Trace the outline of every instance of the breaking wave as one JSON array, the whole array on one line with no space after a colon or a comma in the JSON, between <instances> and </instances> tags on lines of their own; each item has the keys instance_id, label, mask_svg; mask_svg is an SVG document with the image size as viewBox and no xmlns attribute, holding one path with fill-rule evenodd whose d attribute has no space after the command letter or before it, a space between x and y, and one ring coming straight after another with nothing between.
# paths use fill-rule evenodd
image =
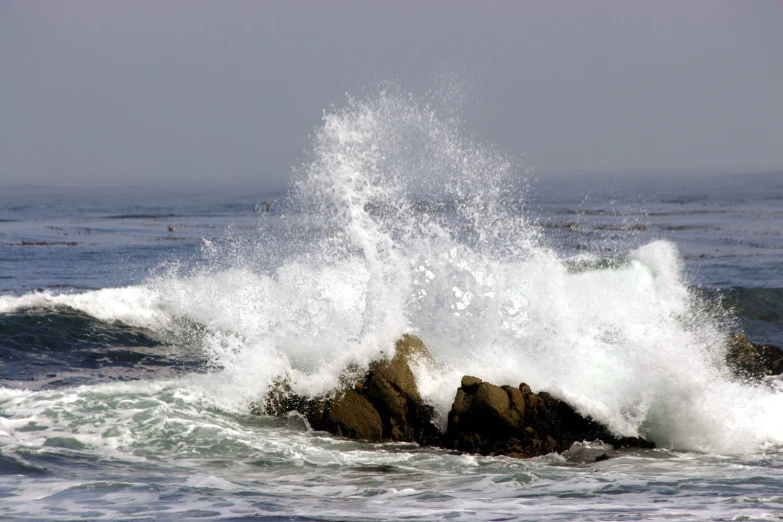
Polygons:
<instances>
[{"instance_id":1,"label":"breaking wave","mask_svg":"<svg viewBox=\"0 0 783 522\"><path fill-rule=\"evenodd\" d=\"M462 375L469 374L497 384L528 383L534 391L547 390L624 435L644 435L664 447L706 452L741 453L783 442L783 393L731 379L722 361L724 344L733 319L688 288L677 246L660 240L623 252L609 264L588 256L573 259L559 255L538 228L527 221L524 206L525 185L518 167L506 155L469 137L447 100L415 97L389 85L384 91L363 99L349 99L346 107L328 113L314 135L311 159L295 171L286 211L276 218L294 225L234 241L204 243L204 263L194 269L171 268L141 285L72 294L41 293L0 297L0 314L33 309L73 309L101 321L150 330L177 343L190 343L202 350L212 373L189 377L187 383L222 407L244 411L282 374L288 375L296 392L318 394L337 386L340 373L349 363L364 366L387 351L404 331L419 334L434 356L435 365L415 368L421 393L445 419Z\"/></svg>"}]
</instances>

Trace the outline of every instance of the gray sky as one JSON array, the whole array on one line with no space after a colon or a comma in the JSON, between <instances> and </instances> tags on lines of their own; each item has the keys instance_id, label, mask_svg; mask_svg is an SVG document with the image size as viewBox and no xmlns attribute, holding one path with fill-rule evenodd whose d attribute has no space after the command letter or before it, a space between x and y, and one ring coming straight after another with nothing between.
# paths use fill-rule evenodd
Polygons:
<instances>
[{"instance_id":1,"label":"gray sky","mask_svg":"<svg viewBox=\"0 0 783 522\"><path fill-rule=\"evenodd\" d=\"M783 170L783 1L627 1L387 2L137 1L7 1L0 2L0 186L21 183L64 185L176 182L249 184L261 191L282 189L293 165L302 161L311 130L319 124L324 109L380 79L397 78L412 91L428 85L436 73L465 70L471 89L470 131L525 161L536 173L641 170Z\"/></svg>"}]
</instances>

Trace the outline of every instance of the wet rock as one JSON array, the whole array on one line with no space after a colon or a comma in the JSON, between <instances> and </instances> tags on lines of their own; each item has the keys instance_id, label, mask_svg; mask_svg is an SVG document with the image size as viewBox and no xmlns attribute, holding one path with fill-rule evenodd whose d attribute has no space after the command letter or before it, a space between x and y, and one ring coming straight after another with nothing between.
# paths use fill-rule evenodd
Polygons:
<instances>
[{"instance_id":1,"label":"wet rock","mask_svg":"<svg viewBox=\"0 0 783 522\"><path fill-rule=\"evenodd\" d=\"M303 415L313 429L330 432L337 435L360 440L381 441L383 430L379 414L372 405L359 391L352 389L343 390L319 397L307 397L293 393L287 380L281 380L274 383L268 394L264 405L254 405L251 409L252 413L279 416L295 411Z\"/></svg>"},{"instance_id":2,"label":"wet rock","mask_svg":"<svg viewBox=\"0 0 783 522\"><path fill-rule=\"evenodd\" d=\"M395 354L393 358L372 363L364 387L368 398L380 414L383 421L383 435L385 440L402 441L413 441L426 445L435 444L440 438L440 433L432 422L434 414L433 408L422 401L410 364L418 359L431 362L431 356L420 339L411 335L405 335L395 343Z\"/></svg>"},{"instance_id":3,"label":"wet rock","mask_svg":"<svg viewBox=\"0 0 783 522\"><path fill-rule=\"evenodd\" d=\"M470 376L463 376L448 419L448 428L444 434L433 424L434 409L422 400L410 365L415 362L431 363L431 357L421 340L414 336L404 335L395 345L394 357L372 362L366 372L356 367L347 368L340 379L341 388L321 397L305 397L294 393L288 381L282 378L273 384L264 402L253 409L256 413L280 416L292 411L300 412L312 428L359 440L416 442L422 445L435 445L467 452L488 455L505 455L525 458L568 450L574 442L599 440L616 447L655 447L644 439L616 437L604 426L577 413L572 407L545 392L535 394L524 382L518 387L495 385Z\"/></svg>"},{"instance_id":4,"label":"wet rock","mask_svg":"<svg viewBox=\"0 0 783 522\"><path fill-rule=\"evenodd\" d=\"M375 441L382 441L383 430L380 416L371 403L361 394L353 390L348 390L339 394L332 400L325 420L331 429L327 430L338 435L360 440Z\"/></svg>"},{"instance_id":5,"label":"wet rock","mask_svg":"<svg viewBox=\"0 0 783 522\"><path fill-rule=\"evenodd\" d=\"M599 440L617 447L654 447L654 443L637 438L615 436L604 426L579 414L569 405L545 392L535 394L524 382L517 388L490 384L466 375L462 381L449 416L444 445L457 450L488 455L503 455L525 458L568 450L574 442L586 440Z\"/></svg>"},{"instance_id":6,"label":"wet rock","mask_svg":"<svg viewBox=\"0 0 783 522\"><path fill-rule=\"evenodd\" d=\"M421 340L415 336L406 334L395 343L395 355L389 360L376 361L370 365L371 376L382 378L392 385L402 394L415 400L420 400L419 394L415 379L409 365L417 358L422 358L426 360L432 360L429 352Z\"/></svg>"},{"instance_id":7,"label":"wet rock","mask_svg":"<svg viewBox=\"0 0 783 522\"><path fill-rule=\"evenodd\" d=\"M264 402L251 405L251 413L259 415L283 416L290 412L295 411L301 413L308 421L311 426L324 425L325 417L332 400L332 396L308 397L293 393L289 381L285 379L278 379L271 387Z\"/></svg>"},{"instance_id":8,"label":"wet rock","mask_svg":"<svg viewBox=\"0 0 783 522\"><path fill-rule=\"evenodd\" d=\"M426 361L431 360L431 356L420 339L411 335L405 335L395 343L395 355L391 358L373 362L365 374L358 373L356 368L348 368L341 378L342 389L321 397L310 398L295 394L286 380L280 380L274 384L268 394L263 408L256 407L255 412L278 416L294 410L300 412L308 421L313 429L322 430L355 439L374 441L394 441L417 442L423 446L440 443L441 434L433 423L434 409L422 401L410 364L420 358Z\"/></svg>"},{"instance_id":9,"label":"wet rock","mask_svg":"<svg viewBox=\"0 0 783 522\"><path fill-rule=\"evenodd\" d=\"M783 374L783 349L769 345L761 345L751 342L743 332L729 339L726 354L726 363L739 377L760 380L766 376L779 375Z\"/></svg>"},{"instance_id":10,"label":"wet rock","mask_svg":"<svg viewBox=\"0 0 783 522\"><path fill-rule=\"evenodd\" d=\"M474 393L482 382L482 380L478 378L466 375L462 377L461 382L461 389L465 390L471 393Z\"/></svg>"}]
</instances>

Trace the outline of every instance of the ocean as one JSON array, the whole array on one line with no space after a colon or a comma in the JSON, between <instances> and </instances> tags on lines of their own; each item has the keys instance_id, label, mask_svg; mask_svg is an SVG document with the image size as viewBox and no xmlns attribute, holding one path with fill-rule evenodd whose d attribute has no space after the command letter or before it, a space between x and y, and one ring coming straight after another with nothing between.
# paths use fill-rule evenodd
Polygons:
<instances>
[{"instance_id":1,"label":"ocean","mask_svg":"<svg viewBox=\"0 0 783 522\"><path fill-rule=\"evenodd\" d=\"M727 337L744 331L753 342L783 346L783 173L668 173L640 172L540 175L472 136L448 110L408 96L384 92L327 112L306 160L293 171L287 192L267 195L264 187L141 187L70 189L0 186L0 518L13 520L766 520L783 518L783 388L779 379L755 384L736 379L722 362ZM311 430L301 416L267 417L249 413L277 378L285 375L298 393L316 395L337 387L342 370L383 357L403 333L418 334L433 355L434 365L415 367L419 390L443 426L462 375L549 392L622 435L648 437L659 446L653 450L611 450L594 441L579 442L566 452L527 460L472 455L402 443L376 444L353 441ZM612 458L595 463L600 452Z\"/></svg>"}]
</instances>

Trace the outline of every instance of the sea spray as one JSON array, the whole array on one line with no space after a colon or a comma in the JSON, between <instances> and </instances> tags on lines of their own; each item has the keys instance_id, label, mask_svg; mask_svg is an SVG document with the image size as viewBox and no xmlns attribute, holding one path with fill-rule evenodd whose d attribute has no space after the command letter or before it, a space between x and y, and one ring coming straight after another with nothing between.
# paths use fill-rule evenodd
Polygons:
<instances>
[{"instance_id":1,"label":"sea spray","mask_svg":"<svg viewBox=\"0 0 783 522\"><path fill-rule=\"evenodd\" d=\"M0 298L0 309L5 312L32 307L71 307L106 321L148 328L177 342L193 342L209 362L210 373L157 384L166 398L156 412L180 401L197 410L204 404L244 413L279 376L287 376L296 392L314 395L334 389L347 365L365 367L372 360L386 355L402 332L416 332L434 355L436 365L416 368L421 395L445 418L462 375L469 374L497 384L527 383L536 391L550 391L623 435L645 435L664 447L711 452L740 453L783 442L783 396L767 388L738 382L730 377L721 359L727 330L722 319L689 290L676 245L662 240L617 252L612 262L574 270L573 263L548 245L546 236L526 219L521 171L503 154L468 137L453 113L441 111L445 102L421 99L388 85L379 95L349 99L345 107L328 113L314 135L312 158L295 172L289 199L279 219L289 224L282 237L270 242L262 230L257 238L205 243L203 264L187 271L172 270L138 286L73 294L44 293ZM133 417L121 416L126 437L134 437ZM86 390L68 395L71 404L81 404Z\"/></svg>"}]
</instances>

